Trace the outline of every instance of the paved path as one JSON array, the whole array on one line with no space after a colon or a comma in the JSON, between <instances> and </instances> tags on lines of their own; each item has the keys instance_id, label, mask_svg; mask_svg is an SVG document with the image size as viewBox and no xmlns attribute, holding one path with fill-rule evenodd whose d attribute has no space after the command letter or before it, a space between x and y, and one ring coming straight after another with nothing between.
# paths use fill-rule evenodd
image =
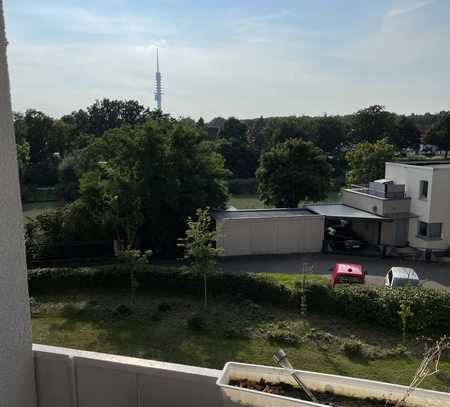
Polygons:
<instances>
[{"instance_id":1,"label":"paved path","mask_svg":"<svg viewBox=\"0 0 450 407\"><path fill-rule=\"evenodd\" d=\"M306 261L314 266L314 273L321 275L331 275L329 270L337 262L350 262L363 264L368 273L367 278L368 283L378 285L384 285L384 277L391 266L400 266L411 267L415 269L421 280L426 280L425 285L434 288L446 288L450 289L450 264L444 264L420 262L412 262L399 260L329 254L315 254L313 255L282 255L260 256L251 256L222 258L220 261L221 270L227 272L240 272L259 273L264 272L293 274L300 273L303 261Z\"/></svg>"}]
</instances>

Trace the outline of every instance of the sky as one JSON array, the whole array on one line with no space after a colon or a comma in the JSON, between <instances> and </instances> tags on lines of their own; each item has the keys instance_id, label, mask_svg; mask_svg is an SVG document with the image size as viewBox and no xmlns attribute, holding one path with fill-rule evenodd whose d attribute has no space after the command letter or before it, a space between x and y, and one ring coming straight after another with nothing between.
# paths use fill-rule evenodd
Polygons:
<instances>
[{"instance_id":1,"label":"sky","mask_svg":"<svg viewBox=\"0 0 450 407\"><path fill-rule=\"evenodd\" d=\"M38 0L4 0L13 106L14 111L24 111L29 108L40 110L55 117L86 107L101 98L132 99L154 108L154 74L158 47L164 88L163 110L173 116L211 119L216 116L246 118L295 115L348 114L373 104L381 104L391 111L408 114L450 110L450 0L444 0L198 0Z\"/></svg>"}]
</instances>

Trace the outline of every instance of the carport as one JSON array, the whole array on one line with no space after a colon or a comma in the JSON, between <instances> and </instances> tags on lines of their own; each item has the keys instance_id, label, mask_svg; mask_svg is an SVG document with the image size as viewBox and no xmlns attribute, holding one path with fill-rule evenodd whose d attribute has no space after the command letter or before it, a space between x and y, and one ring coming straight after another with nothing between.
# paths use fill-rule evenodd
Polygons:
<instances>
[{"instance_id":1,"label":"carport","mask_svg":"<svg viewBox=\"0 0 450 407\"><path fill-rule=\"evenodd\" d=\"M353 230L359 237L370 244L379 246L384 244L383 239L383 235L392 232L388 229L392 226L393 218L386 217L371 213L342 204L319 204L317 205L309 205L305 207L312 212L325 217L325 227L326 229L331 221L343 220L350 223Z\"/></svg>"},{"instance_id":2,"label":"carport","mask_svg":"<svg viewBox=\"0 0 450 407\"><path fill-rule=\"evenodd\" d=\"M227 256L258 255L298 253L319 253L322 249L325 228L324 223L326 218L307 209L266 209L262 210L230 210L214 212L217 228L217 247L222 248L222 255Z\"/></svg>"}]
</instances>

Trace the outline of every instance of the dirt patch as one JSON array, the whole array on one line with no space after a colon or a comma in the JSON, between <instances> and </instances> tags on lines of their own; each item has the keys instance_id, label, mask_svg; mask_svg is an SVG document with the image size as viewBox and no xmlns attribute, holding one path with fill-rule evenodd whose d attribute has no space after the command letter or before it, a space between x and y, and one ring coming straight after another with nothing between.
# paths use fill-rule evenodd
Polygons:
<instances>
[{"instance_id":1,"label":"dirt patch","mask_svg":"<svg viewBox=\"0 0 450 407\"><path fill-rule=\"evenodd\" d=\"M263 379L257 382L244 379L242 380L230 380L230 385L238 387L260 391L266 393L274 394L308 401L311 401L303 390L290 384L281 382L275 383L267 382ZM371 399L364 399L348 397L327 393L322 393L314 392L314 394L320 403L334 407L389 407L392 405L386 401Z\"/></svg>"}]
</instances>

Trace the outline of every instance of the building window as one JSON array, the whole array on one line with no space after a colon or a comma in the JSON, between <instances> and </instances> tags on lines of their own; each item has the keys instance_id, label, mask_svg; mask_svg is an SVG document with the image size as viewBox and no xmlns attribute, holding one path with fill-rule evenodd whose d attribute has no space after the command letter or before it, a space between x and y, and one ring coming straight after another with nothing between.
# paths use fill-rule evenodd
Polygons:
<instances>
[{"instance_id":1,"label":"building window","mask_svg":"<svg viewBox=\"0 0 450 407\"><path fill-rule=\"evenodd\" d=\"M440 239L442 234L442 223L428 223L420 221L418 223L418 236L421 237L428 239Z\"/></svg>"},{"instance_id":2,"label":"building window","mask_svg":"<svg viewBox=\"0 0 450 407\"><path fill-rule=\"evenodd\" d=\"M420 181L420 195L419 193L420 199L427 199L428 197L428 188L429 184L428 181L422 181L424 180Z\"/></svg>"}]
</instances>

